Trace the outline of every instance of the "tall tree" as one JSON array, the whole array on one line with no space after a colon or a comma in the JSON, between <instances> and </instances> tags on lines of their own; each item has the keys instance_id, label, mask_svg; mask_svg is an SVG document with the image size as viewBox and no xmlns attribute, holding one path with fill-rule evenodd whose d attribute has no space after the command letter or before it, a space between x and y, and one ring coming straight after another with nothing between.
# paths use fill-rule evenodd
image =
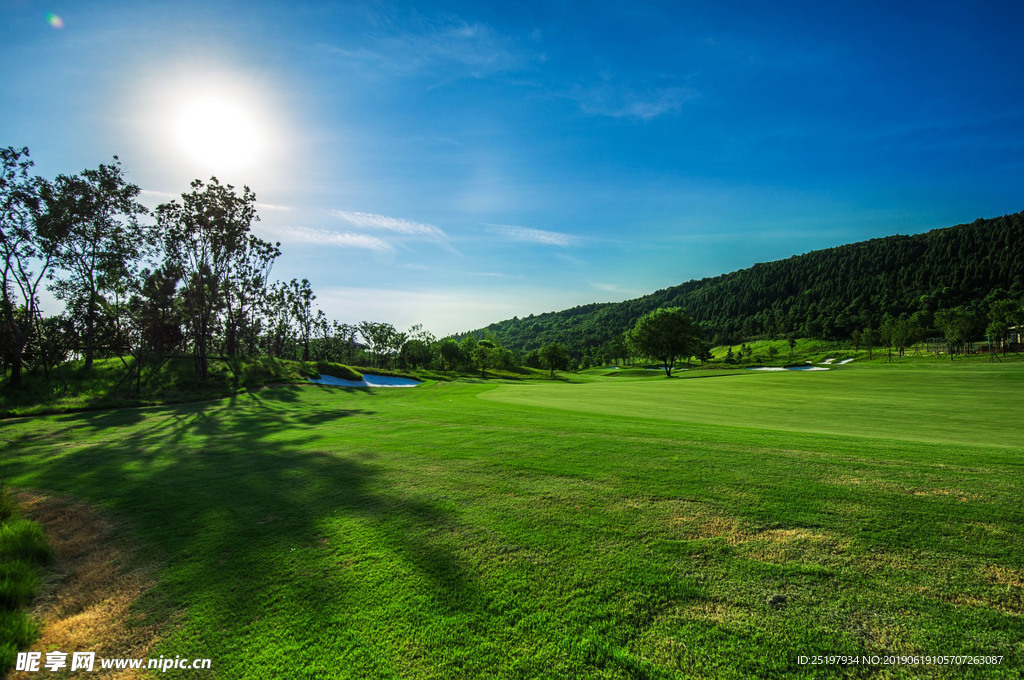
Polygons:
<instances>
[{"instance_id":1,"label":"tall tree","mask_svg":"<svg viewBox=\"0 0 1024 680\"><path fill-rule=\"evenodd\" d=\"M445 370L451 370L460 362L462 353L458 342L453 338L446 338L440 343L439 352L445 366Z\"/></svg>"},{"instance_id":2,"label":"tall tree","mask_svg":"<svg viewBox=\"0 0 1024 680\"><path fill-rule=\"evenodd\" d=\"M673 307L654 310L642 316L629 334L630 342L639 354L648 358L662 362L667 376L670 377L677 359L686 359L698 353L700 340L698 332L688 314L681 308Z\"/></svg>"},{"instance_id":3,"label":"tall tree","mask_svg":"<svg viewBox=\"0 0 1024 680\"><path fill-rule=\"evenodd\" d=\"M103 319L105 310L120 308L108 304L107 295L123 292L137 271L138 261L144 246L144 235L138 219L149 211L136 200L141 190L127 180L116 155L112 164L85 170L77 175L60 175L51 183L43 185L41 198L47 212L60 234L56 242L55 263L62 273L52 285L55 295L77 311L76 317L81 324L81 335L84 345L85 370L91 370L97 349L97 336L103 327L120 326L120 319L105 324Z\"/></svg>"},{"instance_id":4,"label":"tall tree","mask_svg":"<svg viewBox=\"0 0 1024 680\"><path fill-rule=\"evenodd\" d=\"M157 207L157 221L162 243L168 262L176 263L182 275L182 297L184 301L187 326L193 346L197 379L207 379L209 375L208 362L219 314L227 305L229 282L238 272L240 258L250 251L254 238L250 233L252 223L259 220L255 208L255 194L246 186L239 195L231 184L222 185L215 176L206 183L194 179L190 192L182 194L180 204L176 199Z\"/></svg>"},{"instance_id":5,"label":"tall tree","mask_svg":"<svg viewBox=\"0 0 1024 680\"><path fill-rule=\"evenodd\" d=\"M565 347L559 343L549 343L541 348L539 352L539 357L543 365L548 368L552 378L555 377L555 369L564 369L568 363L569 357L568 353Z\"/></svg>"},{"instance_id":6,"label":"tall tree","mask_svg":"<svg viewBox=\"0 0 1024 680\"><path fill-rule=\"evenodd\" d=\"M0 284L0 305L3 316L6 361L10 366L10 386L21 387L25 350L37 333L40 313L39 304L39 292L42 282L51 271L55 257L56 241L54 223L45 212L40 210L39 191L42 180L28 176L32 165L27 148L18 149L7 147L0 150L0 254L3 269Z\"/></svg>"},{"instance_id":7,"label":"tall tree","mask_svg":"<svg viewBox=\"0 0 1024 680\"><path fill-rule=\"evenodd\" d=\"M267 285L273 262L280 254L279 243L272 244L249 234L242 240L241 247L234 253L233 264L226 275L224 302L225 352L230 358L244 351L255 352L256 338L259 331L257 320L260 304L267 294Z\"/></svg>"},{"instance_id":8,"label":"tall tree","mask_svg":"<svg viewBox=\"0 0 1024 680\"><path fill-rule=\"evenodd\" d=\"M304 278L299 282L293 278L288 285L288 301L291 306L296 324L297 337L301 350L301 361L310 361L310 343L312 336L314 323L316 318L313 307L313 302L316 298L308 280Z\"/></svg>"}]
</instances>

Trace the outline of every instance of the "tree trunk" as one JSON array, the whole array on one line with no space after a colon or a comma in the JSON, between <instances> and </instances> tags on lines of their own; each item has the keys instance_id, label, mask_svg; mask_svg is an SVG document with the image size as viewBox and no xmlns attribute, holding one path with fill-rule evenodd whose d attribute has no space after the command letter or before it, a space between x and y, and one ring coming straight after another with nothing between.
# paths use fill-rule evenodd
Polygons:
<instances>
[{"instance_id":1,"label":"tree trunk","mask_svg":"<svg viewBox=\"0 0 1024 680\"><path fill-rule=\"evenodd\" d=\"M94 339L95 331L95 294L90 294L89 302L86 315L86 334L85 361L84 370L87 372L91 371L93 364L95 349L95 343Z\"/></svg>"},{"instance_id":2,"label":"tree trunk","mask_svg":"<svg viewBox=\"0 0 1024 680\"><path fill-rule=\"evenodd\" d=\"M22 356L22 351L20 347L11 353L11 371L9 385L13 388L20 388L22 385L22 367L23 363Z\"/></svg>"}]
</instances>

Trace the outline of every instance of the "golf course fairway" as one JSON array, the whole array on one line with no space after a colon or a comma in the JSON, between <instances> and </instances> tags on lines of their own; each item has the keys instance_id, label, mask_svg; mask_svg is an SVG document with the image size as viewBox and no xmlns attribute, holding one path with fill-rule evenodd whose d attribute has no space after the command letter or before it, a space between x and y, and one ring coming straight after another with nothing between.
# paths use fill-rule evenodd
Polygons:
<instances>
[{"instance_id":1,"label":"golf course fairway","mask_svg":"<svg viewBox=\"0 0 1024 680\"><path fill-rule=\"evenodd\" d=\"M132 546L134 559L154 566L154 584L131 605L131 620L160 628L150 655L211 658L209 670L171 671L166 678L615 678L864 677L1019 677L1024 668L1024 435L1020 422L1024 363L853 364L821 372L689 371L673 379L590 376L577 385L556 381L430 383L399 391L288 384L203 404L76 413L3 421L0 477L17 490L70 497L93 505L114 523L113 541ZM1001 657L999 665L811 666L798 659L826 655L968 655Z\"/></svg>"}]
</instances>

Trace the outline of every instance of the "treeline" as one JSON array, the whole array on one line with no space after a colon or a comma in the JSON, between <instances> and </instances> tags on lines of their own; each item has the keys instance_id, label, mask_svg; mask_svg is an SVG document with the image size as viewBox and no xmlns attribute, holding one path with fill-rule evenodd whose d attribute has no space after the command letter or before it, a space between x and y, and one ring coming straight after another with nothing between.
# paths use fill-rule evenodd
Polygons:
<instances>
[{"instance_id":1,"label":"treeline","mask_svg":"<svg viewBox=\"0 0 1024 680\"><path fill-rule=\"evenodd\" d=\"M396 368L480 369L515 366L523 357L501 347L495 338L437 339L418 325L403 333L387 322L340 323L315 307L316 296L308 280L271 281L270 274L281 245L262 240L251 232L258 219L254 193L246 186L240 191L215 179L193 181L189 191L151 211L139 203L140 188L128 182L119 161L52 179L32 175L28 149L0 148L0 255L3 269L0 311L0 373L11 387L19 387L29 372L63 380L62 363L80 358L88 372L96 359L120 357L137 390L148 366L152 375L168 359L185 356L193 360L197 384L209 378L211 361L262 356ZM45 288L66 305L63 314L44 315L39 302Z\"/></svg>"},{"instance_id":2,"label":"treeline","mask_svg":"<svg viewBox=\"0 0 1024 680\"><path fill-rule=\"evenodd\" d=\"M879 332L886 320L914 318L923 335L944 334L935 316L941 310L957 310L958 316L971 318L965 334L975 337L986 332L994 306L1019 303L1024 291L1024 212L909 236L891 236L813 252L701 280L695 280L636 299L617 303L599 303L492 324L484 330L497 334L508 347L525 351L561 341L575 357L622 355L616 346L622 335L643 315L658 308L681 307L688 311L710 342L717 346L764 338L803 337L833 340L853 339L855 333ZM1010 314L999 323L1019 325Z\"/></svg>"}]
</instances>

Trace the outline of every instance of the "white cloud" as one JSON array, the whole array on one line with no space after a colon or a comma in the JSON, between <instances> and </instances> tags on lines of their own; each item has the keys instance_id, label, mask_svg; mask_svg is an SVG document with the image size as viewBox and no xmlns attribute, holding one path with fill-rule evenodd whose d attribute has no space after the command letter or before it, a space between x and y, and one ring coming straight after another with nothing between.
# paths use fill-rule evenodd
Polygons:
<instances>
[{"instance_id":1,"label":"white cloud","mask_svg":"<svg viewBox=\"0 0 1024 680\"><path fill-rule=\"evenodd\" d=\"M619 86L607 81L597 87L585 88L578 88L569 96L578 101L582 109L589 114L646 121L665 115L678 112L688 102L698 97L699 93L692 89L681 87L645 87Z\"/></svg>"},{"instance_id":2,"label":"white cloud","mask_svg":"<svg viewBox=\"0 0 1024 680\"><path fill-rule=\"evenodd\" d=\"M163 199L175 199L180 197L180 195L167 192L145 189L141 189L140 194L145 197Z\"/></svg>"},{"instance_id":3,"label":"white cloud","mask_svg":"<svg viewBox=\"0 0 1024 680\"><path fill-rule=\"evenodd\" d=\"M610 283L595 282L591 282L591 285L595 288L602 291L615 293L623 291L618 285Z\"/></svg>"},{"instance_id":4,"label":"white cloud","mask_svg":"<svg viewBox=\"0 0 1024 680\"><path fill-rule=\"evenodd\" d=\"M488 26L478 22L468 22L457 18L443 21L418 20L416 28L375 36L369 44L364 46L342 47L334 45L319 45L319 49L343 58L350 64L397 76L433 75L445 78L460 77L483 78L494 74L518 69L536 60L543 60L543 55L535 56L517 46L522 40L500 34Z\"/></svg>"},{"instance_id":5,"label":"white cloud","mask_svg":"<svg viewBox=\"0 0 1024 680\"><path fill-rule=\"evenodd\" d=\"M383 240L369 235L350 232L338 232L304 227L286 226L275 226L273 227L264 227L262 231L267 232L287 242L309 243L349 248L360 248L384 252L393 250L392 246Z\"/></svg>"},{"instance_id":6,"label":"white cloud","mask_svg":"<svg viewBox=\"0 0 1024 680\"><path fill-rule=\"evenodd\" d=\"M280 212L289 211L293 209L288 206L281 205L268 203L256 202L255 207L259 210L269 211L274 212Z\"/></svg>"},{"instance_id":7,"label":"white cloud","mask_svg":"<svg viewBox=\"0 0 1024 680\"><path fill-rule=\"evenodd\" d=\"M579 238L568 234L518 226L487 224L490 231L512 240L523 242L564 247L577 245L581 242Z\"/></svg>"},{"instance_id":8,"label":"white cloud","mask_svg":"<svg viewBox=\"0 0 1024 680\"><path fill-rule=\"evenodd\" d=\"M418 222L371 213L336 210L330 210L330 214L347 222L357 228L389 231L409 236L424 236L439 240L443 240L447 238L446 234L436 226L426 223Z\"/></svg>"}]
</instances>

